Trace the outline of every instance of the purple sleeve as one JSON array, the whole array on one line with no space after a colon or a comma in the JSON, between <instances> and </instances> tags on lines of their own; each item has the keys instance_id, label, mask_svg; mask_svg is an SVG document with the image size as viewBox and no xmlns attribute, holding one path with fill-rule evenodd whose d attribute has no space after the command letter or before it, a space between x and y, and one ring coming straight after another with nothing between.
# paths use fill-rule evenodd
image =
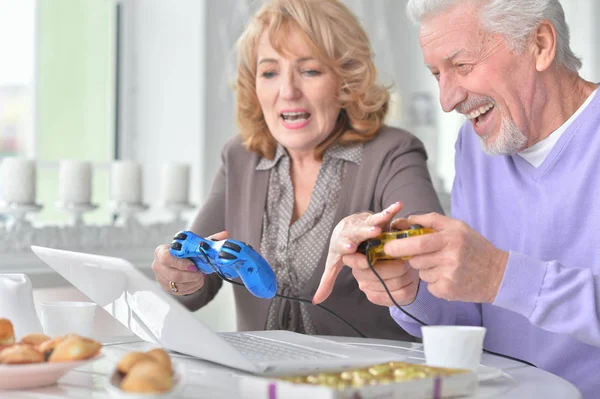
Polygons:
<instances>
[{"instance_id":1,"label":"purple sleeve","mask_svg":"<svg viewBox=\"0 0 600 399\"><path fill-rule=\"evenodd\" d=\"M595 274L590 269L568 268L555 261L541 261L520 253L510 252L508 263L499 291L493 304L515 312L527 317L532 324L550 332L567 335L589 345L600 346L600 276Z\"/></svg>"},{"instance_id":2,"label":"purple sleeve","mask_svg":"<svg viewBox=\"0 0 600 399\"><path fill-rule=\"evenodd\" d=\"M433 296L427 289L427 283L421 281L418 294L416 299L412 304L402 307L403 310L428 325L481 325L481 313L479 304L460 302L450 302ZM390 313L396 322L409 333L414 336L421 336L420 323L410 317L394 306L390 308Z\"/></svg>"}]
</instances>

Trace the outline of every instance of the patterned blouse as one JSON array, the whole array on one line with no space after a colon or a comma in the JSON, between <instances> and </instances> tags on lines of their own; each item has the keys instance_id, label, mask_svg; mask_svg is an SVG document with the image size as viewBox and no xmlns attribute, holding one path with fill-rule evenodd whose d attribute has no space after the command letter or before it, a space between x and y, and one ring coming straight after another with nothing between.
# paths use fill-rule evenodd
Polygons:
<instances>
[{"instance_id":1,"label":"patterned blouse","mask_svg":"<svg viewBox=\"0 0 600 399\"><path fill-rule=\"evenodd\" d=\"M274 160L262 159L257 166L256 170L270 170L269 183L266 207L262 221L262 232L260 252L272 268L277 278L278 293L286 296L297 297L299 292L313 274L325 247L329 242L345 172L346 162L361 163L364 145L348 147L334 145L325 152L307 210L303 215L290 225L294 203L294 193L290 173L290 158L283 146L278 145ZM280 329L312 334L318 333L306 309L309 304L275 297L271 303L268 315L266 329Z\"/></svg>"}]
</instances>

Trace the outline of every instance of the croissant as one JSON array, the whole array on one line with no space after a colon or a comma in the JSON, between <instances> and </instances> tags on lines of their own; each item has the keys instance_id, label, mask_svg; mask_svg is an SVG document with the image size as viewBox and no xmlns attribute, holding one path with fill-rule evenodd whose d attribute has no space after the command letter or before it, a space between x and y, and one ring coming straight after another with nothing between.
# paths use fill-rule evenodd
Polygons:
<instances>
[{"instance_id":1,"label":"croissant","mask_svg":"<svg viewBox=\"0 0 600 399\"><path fill-rule=\"evenodd\" d=\"M14 329L12 324L10 320L2 318L0 318L0 345L10 345L15 343Z\"/></svg>"},{"instance_id":2,"label":"croissant","mask_svg":"<svg viewBox=\"0 0 600 399\"><path fill-rule=\"evenodd\" d=\"M21 344L27 344L36 347L47 341L51 340L49 339L51 338L46 335L41 333L31 333L21 337L21 338L19 342Z\"/></svg>"},{"instance_id":3,"label":"croissant","mask_svg":"<svg viewBox=\"0 0 600 399\"><path fill-rule=\"evenodd\" d=\"M50 362L60 362L80 360L86 360L96 355L100 351L101 345L99 342L86 338L81 337L76 335L72 335L58 343L52 352L48 360Z\"/></svg>"},{"instance_id":4,"label":"croissant","mask_svg":"<svg viewBox=\"0 0 600 399\"><path fill-rule=\"evenodd\" d=\"M29 345L14 345L4 349L0 353L0 364L18 364L39 363L44 362L44 355L31 346Z\"/></svg>"},{"instance_id":5,"label":"croissant","mask_svg":"<svg viewBox=\"0 0 600 399\"><path fill-rule=\"evenodd\" d=\"M49 355L52 350L61 342L66 339L72 336L73 335L60 335L62 336L57 336L38 345L37 348L40 352L44 353Z\"/></svg>"}]
</instances>

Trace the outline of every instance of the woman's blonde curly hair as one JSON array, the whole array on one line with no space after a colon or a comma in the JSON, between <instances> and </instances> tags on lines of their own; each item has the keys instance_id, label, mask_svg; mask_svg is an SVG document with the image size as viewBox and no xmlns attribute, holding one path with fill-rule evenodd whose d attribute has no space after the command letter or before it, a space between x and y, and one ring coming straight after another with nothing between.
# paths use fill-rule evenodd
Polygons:
<instances>
[{"instance_id":1,"label":"woman's blonde curly hair","mask_svg":"<svg viewBox=\"0 0 600 399\"><path fill-rule=\"evenodd\" d=\"M377 72L373 62L371 46L366 33L357 19L347 7L338 0L272 0L261 8L252 19L237 43L238 63L236 84L237 96L237 123L246 148L268 159L273 159L277 143L269 131L256 94L257 47L261 34L267 29L272 47L280 53L294 51L285 47L285 40L291 30L299 33L313 50L316 58L325 63L336 75L340 84L339 100L341 109L334 130L315 150L315 157L321 158L326 149L334 143L346 144L367 142L376 136L382 124L388 108L389 96L388 88L377 84Z\"/></svg>"}]
</instances>

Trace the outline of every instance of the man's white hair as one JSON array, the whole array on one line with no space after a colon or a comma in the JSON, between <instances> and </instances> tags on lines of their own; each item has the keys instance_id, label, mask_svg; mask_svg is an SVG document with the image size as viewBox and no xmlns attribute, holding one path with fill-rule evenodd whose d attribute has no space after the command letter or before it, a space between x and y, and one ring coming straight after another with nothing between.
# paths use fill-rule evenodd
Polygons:
<instances>
[{"instance_id":1,"label":"man's white hair","mask_svg":"<svg viewBox=\"0 0 600 399\"><path fill-rule=\"evenodd\" d=\"M530 39L531 34L542 20L549 20L556 29L557 38L556 49L556 62L566 69L575 72L581 68L581 60L575 56L569 45L570 37L569 28L566 22L563 8L558 0L409 0L406 9L408 17L415 23L421 22L423 18L436 15L459 3L472 2L480 5L480 13L482 26L490 33L503 35L507 40L512 50L518 53L522 52Z\"/></svg>"}]
</instances>

